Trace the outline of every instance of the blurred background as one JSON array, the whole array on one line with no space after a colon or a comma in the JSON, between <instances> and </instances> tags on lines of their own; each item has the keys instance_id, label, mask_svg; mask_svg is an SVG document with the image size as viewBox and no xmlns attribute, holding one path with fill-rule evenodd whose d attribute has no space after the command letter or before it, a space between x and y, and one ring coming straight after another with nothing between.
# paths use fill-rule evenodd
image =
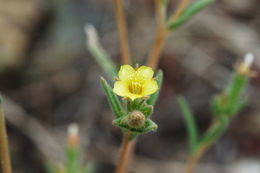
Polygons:
<instances>
[{"instance_id":1,"label":"blurred background","mask_svg":"<svg viewBox=\"0 0 260 173\"><path fill-rule=\"evenodd\" d=\"M109 53L115 62L119 65L120 60L118 39L113 0L0 0L0 89L5 101L4 106L6 114L12 158L12 162L15 173L46 173L45 165L47 160L52 160L58 163L64 159L63 149L66 145L66 136L67 126L73 122L79 124L81 137L82 159L84 163L91 162L95 164L97 173L113 173L114 165L122 137L120 129L112 126L111 122L114 118L99 83L100 76L106 76L86 49L84 29L85 24L93 24L99 32L102 45ZM217 0L214 4L208 7L182 27L172 33L166 44L158 67L163 70L165 78L159 99L152 118L159 126L157 132L140 136L135 149L135 158L132 169L133 173L181 172L188 155L188 145L184 122L176 101L177 95L185 95L193 111L201 133L207 128L211 121L210 102L213 95L220 92L228 82L234 66L248 52L255 53L256 59L252 67L259 75L252 79L245 95L248 100L248 104L233 120L229 129L216 144L212 146L202 159L195 172L206 173L251 173L260 172L260 77L259 73L260 61L260 0ZM143 64L153 41L155 31L154 0L124 0L124 4L129 32L131 52L136 63ZM179 0L170 0L169 13L174 10Z\"/></svg>"}]
</instances>

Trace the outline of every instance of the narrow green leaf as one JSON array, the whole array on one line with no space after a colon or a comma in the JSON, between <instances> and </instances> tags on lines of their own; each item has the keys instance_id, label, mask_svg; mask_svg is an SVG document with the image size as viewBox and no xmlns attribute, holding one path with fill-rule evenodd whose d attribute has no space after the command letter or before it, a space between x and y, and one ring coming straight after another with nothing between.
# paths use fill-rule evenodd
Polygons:
<instances>
[{"instance_id":1,"label":"narrow green leaf","mask_svg":"<svg viewBox=\"0 0 260 173\"><path fill-rule=\"evenodd\" d=\"M160 90L162 86L163 78L163 74L162 70L159 70L157 73L156 77L157 79L157 83L159 88L158 91L151 95L149 99L147 100L147 104L151 105L155 105L156 102L158 98L160 91Z\"/></svg>"},{"instance_id":2,"label":"narrow green leaf","mask_svg":"<svg viewBox=\"0 0 260 173\"><path fill-rule=\"evenodd\" d=\"M102 86L108 101L110 105L113 112L118 119L119 117L123 116L125 111L124 111L120 102L118 98L115 94L112 89L109 85L104 78L101 77L101 84Z\"/></svg>"},{"instance_id":3,"label":"narrow green leaf","mask_svg":"<svg viewBox=\"0 0 260 173\"><path fill-rule=\"evenodd\" d=\"M194 120L194 117L186 101L183 97L179 97L178 100L179 105L185 120L186 125L188 133L188 136L190 147L191 152L194 152L196 149L198 145L198 132L196 124Z\"/></svg>"},{"instance_id":4,"label":"narrow green leaf","mask_svg":"<svg viewBox=\"0 0 260 173\"><path fill-rule=\"evenodd\" d=\"M196 14L202 10L204 8L213 2L215 1L213 0L199 0L199 1L194 3L187 8L177 20L173 21L168 21L167 27L168 25L168 30L173 30L179 27L189 20L190 19Z\"/></svg>"},{"instance_id":5,"label":"narrow green leaf","mask_svg":"<svg viewBox=\"0 0 260 173\"><path fill-rule=\"evenodd\" d=\"M85 31L88 38L87 41L87 47L90 52L93 56L97 62L104 71L111 81L117 74L116 66L113 62L110 57L104 49L99 42L99 38L98 34L95 29L94 26L90 25L88 25L85 27Z\"/></svg>"}]
</instances>

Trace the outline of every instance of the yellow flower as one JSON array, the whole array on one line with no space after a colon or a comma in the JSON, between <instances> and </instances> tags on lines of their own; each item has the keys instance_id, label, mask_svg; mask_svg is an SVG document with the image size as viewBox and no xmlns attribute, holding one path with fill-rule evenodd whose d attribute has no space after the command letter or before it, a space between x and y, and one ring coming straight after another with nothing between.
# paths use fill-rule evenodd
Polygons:
<instances>
[{"instance_id":1,"label":"yellow flower","mask_svg":"<svg viewBox=\"0 0 260 173\"><path fill-rule=\"evenodd\" d=\"M154 93L158 90L158 86L157 82L153 79L153 75L154 73L151 67L143 66L140 67L136 70L132 67L129 65L122 65L119 72L119 81L114 82L114 86L113 90L117 95L130 98L132 100L146 96Z\"/></svg>"}]
</instances>

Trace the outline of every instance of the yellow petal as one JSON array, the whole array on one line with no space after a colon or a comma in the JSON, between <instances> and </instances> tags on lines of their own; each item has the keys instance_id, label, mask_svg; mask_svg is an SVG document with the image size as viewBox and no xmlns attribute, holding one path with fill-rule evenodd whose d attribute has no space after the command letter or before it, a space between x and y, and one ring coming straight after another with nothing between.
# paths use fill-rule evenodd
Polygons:
<instances>
[{"instance_id":1,"label":"yellow petal","mask_svg":"<svg viewBox=\"0 0 260 173\"><path fill-rule=\"evenodd\" d=\"M127 82L119 81L118 81L114 83L114 87L113 90L117 95L125 97L123 96L125 96L129 93L128 88Z\"/></svg>"},{"instance_id":2,"label":"yellow petal","mask_svg":"<svg viewBox=\"0 0 260 173\"><path fill-rule=\"evenodd\" d=\"M124 81L118 81L114 83L114 86L113 91L118 95L124 97L130 98L131 100L135 100L137 98L143 97L143 95L141 95L130 93L129 89L128 88L128 83Z\"/></svg>"},{"instance_id":3,"label":"yellow petal","mask_svg":"<svg viewBox=\"0 0 260 173\"><path fill-rule=\"evenodd\" d=\"M133 94L129 92L127 96L125 96L131 99L131 100L135 100L136 98L140 98L144 96L142 95Z\"/></svg>"},{"instance_id":4,"label":"yellow petal","mask_svg":"<svg viewBox=\"0 0 260 173\"><path fill-rule=\"evenodd\" d=\"M141 78L139 79L145 81L147 80L151 80L153 76L154 73L151 67L144 66L140 66L142 67L138 68L136 72L137 72L138 78Z\"/></svg>"},{"instance_id":5,"label":"yellow petal","mask_svg":"<svg viewBox=\"0 0 260 173\"><path fill-rule=\"evenodd\" d=\"M123 81L125 81L129 80L130 77L135 74L135 69L129 65L122 65L119 72L119 79Z\"/></svg>"},{"instance_id":6,"label":"yellow petal","mask_svg":"<svg viewBox=\"0 0 260 173\"><path fill-rule=\"evenodd\" d=\"M157 82L153 79L152 79L148 81L144 84L142 94L145 96L150 95L154 93L158 90L158 86Z\"/></svg>"}]
</instances>

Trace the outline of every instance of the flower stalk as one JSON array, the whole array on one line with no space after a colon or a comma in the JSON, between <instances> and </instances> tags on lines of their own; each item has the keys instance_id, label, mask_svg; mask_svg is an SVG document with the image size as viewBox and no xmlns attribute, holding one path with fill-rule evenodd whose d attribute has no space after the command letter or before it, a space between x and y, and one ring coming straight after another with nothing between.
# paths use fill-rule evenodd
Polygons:
<instances>
[{"instance_id":1,"label":"flower stalk","mask_svg":"<svg viewBox=\"0 0 260 173\"><path fill-rule=\"evenodd\" d=\"M174 21L179 18L183 11L187 8L190 3L190 0L182 0L179 4L176 11L171 15L173 16L170 16L169 21Z\"/></svg>"},{"instance_id":2,"label":"flower stalk","mask_svg":"<svg viewBox=\"0 0 260 173\"><path fill-rule=\"evenodd\" d=\"M187 21L200 11L205 7L214 1L215 0L199 0L191 5L190 0L182 0L175 11L174 12L171 16L167 18L167 14L166 10L168 0L157 0L155 1L156 19L156 30L155 37L148 59L147 64L154 69L157 69L158 64L160 57L161 52L169 34L177 28L181 26Z\"/></svg>"},{"instance_id":3,"label":"flower stalk","mask_svg":"<svg viewBox=\"0 0 260 173\"><path fill-rule=\"evenodd\" d=\"M157 0L155 1L156 17L156 30L155 39L152 46L148 59L147 65L154 69L156 69L158 65L160 54L164 45L167 35L167 31L165 23L166 17L166 5L167 3L161 1L161 0Z\"/></svg>"},{"instance_id":4,"label":"flower stalk","mask_svg":"<svg viewBox=\"0 0 260 173\"><path fill-rule=\"evenodd\" d=\"M197 164L200 159L206 151L208 149L209 145L204 144L202 145L201 145L193 155L191 155L187 162L187 163L184 173L192 173L193 170Z\"/></svg>"},{"instance_id":5,"label":"flower stalk","mask_svg":"<svg viewBox=\"0 0 260 173\"><path fill-rule=\"evenodd\" d=\"M114 0L115 11L117 19L117 23L119 35L120 45L122 60L122 64L131 64L129 48L128 34L126 26L125 14L124 13L122 2L121 0Z\"/></svg>"},{"instance_id":6,"label":"flower stalk","mask_svg":"<svg viewBox=\"0 0 260 173\"><path fill-rule=\"evenodd\" d=\"M5 120L2 104L2 99L0 96L0 158L2 170L2 173L12 173L11 162L9 150L8 138L7 136Z\"/></svg>"},{"instance_id":7,"label":"flower stalk","mask_svg":"<svg viewBox=\"0 0 260 173\"><path fill-rule=\"evenodd\" d=\"M132 153L133 147L134 149L135 140L131 140L131 134L129 133L124 133L122 144L121 144L119 156L115 173L127 173L128 171L128 167L131 161Z\"/></svg>"}]
</instances>

